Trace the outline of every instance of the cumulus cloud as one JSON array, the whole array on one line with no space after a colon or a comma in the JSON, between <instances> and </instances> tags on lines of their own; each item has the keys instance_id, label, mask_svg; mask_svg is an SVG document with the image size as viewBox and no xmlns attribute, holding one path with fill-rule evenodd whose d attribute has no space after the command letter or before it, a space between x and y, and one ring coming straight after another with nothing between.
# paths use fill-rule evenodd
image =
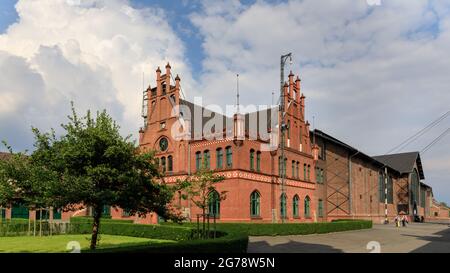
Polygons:
<instances>
[{"instance_id":1,"label":"cumulus cloud","mask_svg":"<svg viewBox=\"0 0 450 273\"><path fill-rule=\"evenodd\" d=\"M122 125L124 134L136 134L141 123L140 115L142 72L146 73L145 84L154 83L154 69L168 60L182 79L183 90L191 98L195 95L202 95L204 103L235 104L236 74L240 73L241 104L271 104L273 91L277 102L279 89L279 56L292 51L295 63L286 69L301 74L303 91L307 98L307 115L310 120L315 116L316 126L370 154L382 154L448 110L450 98L448 72L450 68L450 4L444 1L381 1L381 6L369 6L365 0L319 1L257 1L251 5L236 1L201 0L201 8L189 16L196 29L191 31L202 38L203 60L202 74L196 77L199 82L193 82L183 43L169 25L166 11L156 8L133 8L127 0L49 0L35 1L19 0L16 7L19 18L0 38L0 138L9 139L20 150L31 143L30 125L46 128L59 124L69 110L69 101L74 100L80 109L107 109ZM423 155L427 183L434 186L438 198L450 199L450 184L445 180L450 177L449 136ZM407 150L419 150L450 125L450 120L445 120L442 124L409 146Z\"/></svg>"},{"instance_id":2,"label":"cumulus cloud","mask_svg":"<svg viewBox=\"0 0 450 273\"><path fill-rule=\"evenodd\" d=\"M185 65L183 44L176 35L168 23L163 10L154 8L134 9L126 0L89 0L85 1L65 0L54 0L32 1L20 0L16 5L18 16L18 22L10 26L4 34L0 36L0 78L0 137L12 141L18 149L30 148L31 133L25 133L32 125L39 127L58 126L70 110L69 102L73 100L80 111L107 109L122 126L124 134L137 134L138 128L142 123L140 116L142 96L142 78L145 71L145 84L154 84L154 72L157 66L164 65L168 60L183 78L183 85L187 90L190 83L190 69ZM28 141L16 141L16 134L18 129Z\"/></svg>"},{"instance_id":3,"label":"cumulus cloud","mask_svg":"<svg viewBox=\"0 0 450 273\"><path fill-rule=\"evenodd\" d=\"M203 47L206 57L203 63L205 71L201 85L206 101L220 101L231 104L234 100L234 75L239 72L241 81L241 103L269 104L271 100L271 93L279 94L279 59L281 54L292 52L294 56L294 64L285 68L301 75L303 91L307 98L307 115L310 120L315 116L316 126L370 154L382 154L422 128L428 123L449 110L450 92L448 92L450 63L450 28L450 5L441 1L382 1L381 6L370 6L364 0L324 1L305 0L272 3L260 1L248 6L239 3L220 10L210 0L205 0L201 11L191 15L191 19L203 37ZM428 182L436 187L437 197L450 199L450 186L444 177L449 177L450 160L445 156L450 150L436 147L449 147L450 137L446 137L423 157L424 165L431 168L425 170ZM411 150L420 150L442 131L450 126L450 119L407 148ZM438 170L425 162L434 158L443 158Z\"/></svg>"}]
</instances>

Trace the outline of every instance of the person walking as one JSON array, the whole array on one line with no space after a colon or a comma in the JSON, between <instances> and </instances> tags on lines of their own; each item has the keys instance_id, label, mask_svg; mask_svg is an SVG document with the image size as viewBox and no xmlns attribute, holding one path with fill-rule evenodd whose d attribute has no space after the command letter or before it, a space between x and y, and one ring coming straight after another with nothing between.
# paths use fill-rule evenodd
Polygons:
<instances>
[{"instance_id":1,"label":"person walking","mask_svg":"<svg viewBox=\"0 0 450 273\"><path fill-rule=\"evenodd\" d=\"M404 214L401 219L402 225L402 227L406 227L406 217Z\"/></svg>"},{"instance_id":2,"label":"person walking","mask_svg":"<svg viewBox=\"0 0 450 273\"><path fill-rule=\"evenodd\" d=\"M395 225L397 227L399 227L399 217L397 214L394 219Z\"/></svg>"}]
</instances>

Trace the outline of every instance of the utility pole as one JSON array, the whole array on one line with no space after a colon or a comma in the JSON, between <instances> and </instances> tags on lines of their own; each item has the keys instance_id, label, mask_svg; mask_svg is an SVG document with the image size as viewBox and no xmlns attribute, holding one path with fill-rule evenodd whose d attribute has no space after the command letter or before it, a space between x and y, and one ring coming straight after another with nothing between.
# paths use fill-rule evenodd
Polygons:
<instances>
[{"instance_id":1,"label":"utility pole","mask_svg":"<svg viewBox=\"0 0 450 273\"><path fill-rule=\"evenodd\" d=\"M281 160L280 166L281 174L280 172L281 182L281 190L282 194L281 196L283 203L282 203L284 207L282 211L284 215L281 215L282 223L285 223L286 210L287 210L286 204L287 200L285 198L285 177L286 163L284 159L285 158L284 154L285 146L285 132L286 128L285 119L285 105L284 82L284 68L285 64L288 59L292 62L292 53L290 53L281 56L280 65L280 101L281 123L280 127L281 131L281 156L280 160Z\"/></svg>"}]
</instances>

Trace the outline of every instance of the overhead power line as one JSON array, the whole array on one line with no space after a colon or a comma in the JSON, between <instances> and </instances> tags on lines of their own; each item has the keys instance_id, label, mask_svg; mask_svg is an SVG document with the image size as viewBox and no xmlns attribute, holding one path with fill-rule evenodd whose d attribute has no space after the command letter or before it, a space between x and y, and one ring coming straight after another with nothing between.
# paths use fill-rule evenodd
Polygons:
<instances>
[{"instance_id":1,"label":"overhead power line","mask_svg":"<svg viewBox=\"0 0 450 273\"><path fill-rule=\"evenodd\" d=\"M441 122L450 115L450 111L448 111L419 131L404 141L387 152L386 153L386 154L390 154L392 152L397 150L400 151L423 135Z\"/></svg>"},{"instance_id":2,"label":"overhead power line","mask_svg":"<svg viewBox=\"0 0 450 273\"><path fill-rule=\"evenodd\" d=\"M446 130L441 134L437 137L431 142L421 150L421 153L423 153L427 151L437 143L445 136L449 133L450 133L450 128L449 128Z\"/></svg>"}]
</instances>

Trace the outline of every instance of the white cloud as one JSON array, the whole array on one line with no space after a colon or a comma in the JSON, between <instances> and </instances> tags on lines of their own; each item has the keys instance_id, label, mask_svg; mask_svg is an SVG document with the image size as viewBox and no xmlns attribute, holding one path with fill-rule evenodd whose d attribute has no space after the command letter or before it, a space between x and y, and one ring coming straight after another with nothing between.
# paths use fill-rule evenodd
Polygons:
<instances>
[{"instance_id":1,"label":"white cloud","mask_svg":"<svg viewBox=\"0 0 450 273\"><path fill-rule=\"evenodd\" d=\"M271 92L279 93L279 56L291 51L294 56L294 65L285 67L301 74L303 91L307 98L307 115L311 120L314 115L318 127L370 154L382 154L416 132L450 108L449 76L450 64L450 52L448 48L450 41L450 5L441 1L382 1L381 6L369 6L364 0L326 1L306 0L272 4L261 0L248 7L235 6L219 13L211 5L211 1L204 1L204 9L190 17L204 38L203 46L206 57L203 63L205 70L201 88L207 101L220 101L224 104L234 102L234 75L239 72L241 81L241 103L270 103ZM450 176L448 164L437 169L425 170L428 182L439 187L434 190L450 201L450 187L444 185L442 173ZM450 120L446 120L437 130L424 136L421 140L407 148L419 151L450 124ZM435 148L424 155L423 161L450 153L447 138L440 143L442 149Z\"/></svg>"},{"instance_id":2,"label":"white cloud","mask_svg":"<svg viewBox=\"0 0 450 273\"><path fill-rule=\"evenodd\" d=\"M192 84L189 69L185 64L183 43L177 37L167 21L163 10L151 8L135 9L125 0L100 0L78 1L52 0L32 1L20 0L15 7L19 16L18 22L10 26L5 34L0 35L0 63L2 74L0 84L0 122L1 138L15 139L8 131L12 128L5 126L11 119L25 130L29 130L31 125L40 127L57 126L61 123L70 109L69 101L74 100L77 108L81 110L106 108L122 126L124 134L137 134L138 128L142 123L140 116L140 108L142 97L142 73L145 72L145 83L154 85L155 69L169 61L182 78L185 90ZM19 145L29 147L30 142ZM33 109L35 115L27 115Z\"/></svg>"}]
</instances>

